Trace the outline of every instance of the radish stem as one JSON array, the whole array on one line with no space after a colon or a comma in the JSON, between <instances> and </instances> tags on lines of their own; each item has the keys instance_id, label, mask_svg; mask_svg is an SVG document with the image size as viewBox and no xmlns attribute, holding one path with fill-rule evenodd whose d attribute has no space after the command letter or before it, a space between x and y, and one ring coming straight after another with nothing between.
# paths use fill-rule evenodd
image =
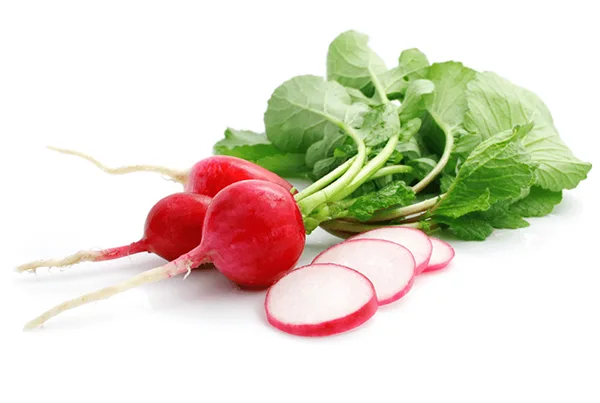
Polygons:
<instances>
[{"instance_id":1,"label":"radish stem","mask_svg":"<svg viewBox=\"0 0 600 403\"><path fill-rule=\"evenodd\" d=\"M376 172L368 179L372 179L371 180L387 176L387 175L396 174L410 173L414 170L412 167L404 165L393 165L391 166L387 166L382 168Z\"/></svg>"},{"instance_id":2,"label":"radish stem","mask_svg":"<svg viewBox=\"0 0 600 403\"><path fill-rule=\"evenodd\" d=\"M375 224L369 224L353 223L340 220L334 220L321 223L321 227L328 230L357 233L368 231L373 229L384 228L390 226L387 224L383 224L379 225ZM409 223L411 224L400 225L409 228L419 228L422 226L418 223Z\"/></svg>"},{"instance_id":3,"label":"radish stem","mask_svg":"<svg viewBox=\"0 0 600 403\"><path fill-rule=\"evenodd\" d=\"M366 146L358 133L350 126L342 122L337 123L357 144L358 152L354 160L347 171L337 180L323 189L301 200L298 205L304 216L308 215L318 206L329 201L349 185L361 170L366 159Z\"/></svg>"},{"instance_id":4,"label":"radish stem","mask_svg":"<svg viewBox=\"0 0 600 403\"><path fill-rule=\"evenodd\" d=\"M165 176L178 183L185 184L188 176L188 171L183 171L171 169L164 167L149 165L138 165L126 166L115 168L111 168L104 165L97 160L90 156L81 152L49 146L47 148L58 152L64 154L76 156L84 159L90 162L106 173L114 175L121 175L136 172L151 172L158 173Z\"/></svg>"},{"instance_id":5,"label":"radish stem","mask_svg":"<svg viewBox=\"0 0 600 403\"><path fill-rule=\"evenodd\" d=\"M446 142L444 150L442 155L439 161L433 169L419 182L413 187L414 192L418 193L424 189L428 185L432 182L443 169L446 165L450 157L452 151L454 140L452 133L448 129L446 137Z\"/></svg>"},{"instance_id":6,"label":"radish stem","mask_svg":"<svg viewBox=\"0 0 600 403\"><path fill-rule=\"evenodd\" d=\"M441 199L445 194L440 195L412 205L384 210L378 212L367 222L380 222L400 218L419 213L426 211L431 208L435 206Z\"/></svg>"},{"instance_id":7,"label":"radish stem","mask_svg":"<svg viewBox=\"0 0 600 403\"><path fill-rule=\"evenodd\" d=\"M295 195L294 197L297 202L309 196L322 189L341 176L345 172L346 172L356 158L357 157L353 157L329 173Z\"/></svg>"},{"instance_id":8,"label":"radish stem","mask_svg":"<svg viewBox=\"0 0 600 403\"><path fill-rule=\"evenodd\" d=\"M329 200L335 201L340 200L348 196L369 179L371 175L382 168L393 152L399 140L399 136L394 134L388 141L385 146L377 156L367 163L363 169L357 174L349 185L343 188Z\"/></svg>"}]
</instances>

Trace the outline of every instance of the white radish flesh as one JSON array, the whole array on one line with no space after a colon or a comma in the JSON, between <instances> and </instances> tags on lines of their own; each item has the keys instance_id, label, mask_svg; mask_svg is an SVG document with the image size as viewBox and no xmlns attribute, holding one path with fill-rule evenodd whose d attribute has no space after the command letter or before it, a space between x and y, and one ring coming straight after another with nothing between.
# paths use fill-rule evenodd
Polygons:
<instances>
[{"instance_id":1,"label":"white radish flesh","mask_svg":"<svg viewBox=\"0 0 600 403\"><path fill-rule=\"evenodd\" d=\"M372 283L362 274L354 270L343 266L332 264L313 264L295 269L284 276L276 283L270 287L265 300L265 309L269 323L280 330L294 335L311 337L332 335L351 330L361 325L373 316L377 310L378 306L375 290Z\"/></svg>"},{"instance_id":2,"label":"white radish flesh","mask_svg":"<svg viewBox=\"0 0 600 403\"><path fill-rule=\"evenodd\" d=\"M431 257L427 268L422 272L426 272L438 270L445 268L455 256L455 252L453 248L447 243L436 238L430 237L432 244L433 248Z\"/></svg>"},{"instance_id":3,"label":"white radish flesh","mask_svg":"<svg viewBox=\"0 0 600 403\"><path fill-rule=\"evenodd\" d=\"M398 300L410 290L414 282L416 265L412 253L405 247L393 242L376 239L353 239L340 243L329 248L317 256L312 263L316 264L331 263L349 267L363 274L373 283L377 296L379 305L385 305Z\"/></svg>"},{"instance_id":4,"label":"white radish flesh","mask_svg":"<svg viewBox=\"0 0 600 403\"><path fill-rule=\"evenodd\" d=\"M428 236L423 232L417 229L410 228L399 226L389 226L391 227L380 228L368 231L357 235L348 240L365 239L378 239L385 240L399 244L407 248L413 254L416 264L416 275L422 273L428 265L432 251L432 244Z\"/></svg>"}]
</instances>

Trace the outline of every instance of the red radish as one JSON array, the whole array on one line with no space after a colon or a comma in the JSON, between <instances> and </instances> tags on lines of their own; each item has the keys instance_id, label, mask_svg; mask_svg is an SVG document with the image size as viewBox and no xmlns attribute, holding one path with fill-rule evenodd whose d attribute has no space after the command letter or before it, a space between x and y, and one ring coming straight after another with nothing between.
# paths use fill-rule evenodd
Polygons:
<instances>
[{"instance_id":1,"label":"red radish","mask_svg":"<svg viewBox=\"0 0 600 403\"><path fill-rule=\"evenodd\" d=\"M28 323L24 329L32 329L64 311L123 292L132 288L173 277L185 273L202 264L210 262L231 281L243 287L259 289L267 288L294 266L302 253L306 236L301 214L290 192L280 186L270 182L255 180L247 180L230 185L217 194L208 207L202 231L203 235L201 243L191 251L164 265L139 274L119 284L102 289L60 304Z\"/></svg>"},{"instance_id":2,"label":"red radish","mask_svg":"<svg viewBox=\"0 0 600 403\"><path fill-rule=\"evenodd\" d=\"M455 252L453 248L447 243L441 240L436 238L430 237L433 246L432 253L429 263L427 267L423 272L428 272L442 269L446 267L455 256Z\"/></svg>"},{"instance_id":3,"label":"red radish","mask_svg":"<svg viewBox=\"0 0 600 403\"><path fill-rule=\"evenodd\" d=\"M345 241L329 248L322 252L313 260L312 264L325 263L337 264L351 268L366 276L373 284L376 291L379 305L385 305L398 300L402 297L411 289L414 282L416 265L412 253L405 247L393 242L376 239L356 239Z\"/></svg>"},{"instance_id":4,"label":"red radish","mask_svg":"<svg viewBox=\"0 0 600 403\"><path fill-rule=\"evenodd\" d=\"M283 277L268 290L265 301L265 308L268 322L276 328L290 334L301 336L325 336L337 334L354 329L368 320L376 313L378 306L375 290L368 278L353 269L335 264L311 264L292 271Z\"/></svg>"},{"instance_id":5,"label":"red radish","mask_svg":"<svg viewBox=\"0 0 600 403\"><path fill-rule=\"evenodd\" d=\"M417 229L410 228L399 226L391 226L367 231L348 239L361 239L372 238L390 241L401 245L405 247L413 254L416 264L416 275L420 274L427 266L431 256L432 250L432 244L428 236L423 232Z\"/></svg>"},{"instance_id":6,"label":"red radish","mask_svg":"<svg viewBox=\"0 0 600 403\"><path fill-rule=\"evenodd\" d=\"M190 170L182 171L163 167L147 165L138 165L115 168L107 167L92 157L81 152L53 147L48 148L61 153L78 156L91 162L106 173L120 175L135 172L156 172L168 177L172 180L183 184L185 191L213 197L221 190L227 186L238 181L255 179L262 180L278 184L291 191L294 187L285 180L276 174L256 164L237 157L225 156L212 156L199 161Z\"/></svg>"},{"instance_id":7,"label":"red radish","mask_svg":"<svg viewBox=\"0 0 600 403\"><path fill-rule=\"evenodd\" d=\"M165 259L170 261L191 250L201 243L202 235L202 229L206 212L211 201L210 197L198 194L181 192L170 195L157 202L152 208L146 218L143 239L125 246L97 251L81 251L61 259L55 259L39 260L24 264L15 269L20 272L33 271L40 267L63 267L86 261L102 261L115 259L143 252L153 253Z\"/></svg>"}]
</instances>

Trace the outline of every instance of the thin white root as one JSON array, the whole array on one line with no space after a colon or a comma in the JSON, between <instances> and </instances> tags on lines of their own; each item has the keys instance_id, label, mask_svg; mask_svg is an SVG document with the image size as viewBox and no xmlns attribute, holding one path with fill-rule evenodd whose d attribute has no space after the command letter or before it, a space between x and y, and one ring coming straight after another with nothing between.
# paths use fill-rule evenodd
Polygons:
<instances>
[{"instance_id":1,"label":"thin white root","mask_svg":"<svg viewBox=\"0 0 600 403\"><path fill-rule=\"evenodd\" d=\"M183 273L187 271L191 264L190 262L182 260L182 261L174 261L159 267L146 271L118 284L101 289L97 291L86 294L79 297L62 303L49 310L24 325L24 331L31 330L43 324L53 317L65 311L93 302L102 300L136 287L169 278Z\"/></svg>"},{"instance_id":2,"label":"thin white root","mask_svg":"<svg viewBox=\"0 0 600 403\"><path fill-rule=\"evenodd\" d=\"M102 255L101 252L93 251L81 251L61 259L56 259L36 260L19 266L14 269L18 272L31 272L35 273L38 268L43 267L64 267L87 261L94 261Z\"/></svg>"},{"instance_id":3,"label":"thin white root","mask_svg":"<svg viewBox=\"0 0 600 403\"><path fill-rule=\"evenodd\" d=\"M86 154L77 151L48 146L47 148L60 153L80 157L90 162L106 173L114 175L121 175L136 172L151 172L158 173L165 176L178 183L185 184L187 180L188 175L187 171L176 170L164 167L149 165L139 165L125 166L114 168L107 167L94 158Z\"/></svg>"},{"instance_id":4,"label":"thin white root","mask_svg":"<svg viewBox=\"0 0 600 403\"><path fill-rule=\"evenodd\" d=\"M184 281L191 273L191 265L187 265L187 271L183 278Z\"/></svg>"}]
</instances>

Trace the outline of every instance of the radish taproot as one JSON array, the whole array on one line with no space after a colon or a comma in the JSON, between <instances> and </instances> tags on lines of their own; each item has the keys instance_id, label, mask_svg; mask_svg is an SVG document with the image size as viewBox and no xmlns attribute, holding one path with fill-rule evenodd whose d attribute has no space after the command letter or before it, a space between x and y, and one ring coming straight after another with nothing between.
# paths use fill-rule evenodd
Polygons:
<instances>
[{"instance_id":1,"label":"radish taproot","mask_svg":"<svg viewBox=\"0 0 600 403\"><path fill-rule=\"evenodd\" d=\"M415 259L410 251L405 247L396 243L384 240L367 238L349 240L342 242L327 249L315 257L312 264L326 263L337 264L349 267L366 276L374 285L377 295L379 305L385 305L396 301L405 295L411 288L414 282L416 271Z\"/></svg>"},{"instance_id":2,"label":"radish taproot","mask_svg":"<svg viewBox=\"0 0 600 403\"><path fill-rule=\"evenodd\" d=\"M89 161L108 174L121 175L136 172L151 172L158 173L182 184L185 191L213 197L221 190L230 184L244 180L262 180L278 184L290 191L296 191L291 184L276 174L256 164L237 157L217 155L208 157L199 161L188 170L177 170L164 167L149 165L136 165L113 168L108 167L89 155L77 151L53 147L48 148L58 152L79 157Z\"/></svg>"},{"instance_id":3,"label":"radish taproot","mask_svg":"<svg viewBox=\"0 0 600 403\"><path fill-rule=\"evenodd\" d=\"M257 180L248 180L235 183L220 191L213 199L207 210L202 232L202 241L197 247L164 265L139 274L121 283L101 289L60 304L24 325L26 330L35 328L60 313L94 301L98 301L139 286L190 272L192 268L210 262L231 281L244 288L261 289L267 288L292 268L298 260L303 250L306 236L301 214L290 192L279 185L270 182Z\"/></svg>"},{"instance_id":4,"label":"radish taproot","mask_svg":"<svg viewBox=\"0 0 600 403\"><path fill-rule=\"evenodd\" d=\"M143 252L153 253L165 259L170 261L198 246L202 238L202 230L205 217L211 198L203 195L185 192L180 192L165 197L158 201L151 209L146 218L143 237L139 240L128 245L97 251L91 250L81 251L61 259L54 259L38 260L21 265L15 269L20 272L33 271L41 267L64 267L87 261L103 261L115 259Z\"/></svg>"},{"instance_id":5,"label":"radish taproot","mask_svg":"<svg viewBox=\"0 0 600 403\"><path fill-rule=\"evenodd\" d=\"M427 272L439 270L447 267L450 262L455 256L455 252L453 248L447 243L437 238L431 237L430 238L433 247L431 257L428 264L427 268L422 272Z\"/></svg>"},{"instance_id":6,"label":"radish taproot","mask_svg":"<svg viewBox=\"0 0 600 403\"><path fill-rule=\"evenodd\" d=\"M401 245L405 247L413 254L416 264L416 273L417 275L423 272L427 266L432 253L432 243L427 235L423 232L417 229L400 226L390 226L388 227L380 228L367 231L354 236L348 239L380 239L390 241Z\"/></svg>"},{"instance_id":7,"label":"radish taproot","mask_svg":"<svg viewBox=\"0 0 600 403\"><path fill-rule=\"evenodd\" d=\"M269 288L265 300L265 309L268 322L277 329L290 334L301 336L325 336L337 334L351 330L363 324L375 314L378 308L376 293L372 283L367 277L355 270L341 265L325 263L327 264L312 264L295 269L284 276Z\"/></svg>"}]
</instances>

